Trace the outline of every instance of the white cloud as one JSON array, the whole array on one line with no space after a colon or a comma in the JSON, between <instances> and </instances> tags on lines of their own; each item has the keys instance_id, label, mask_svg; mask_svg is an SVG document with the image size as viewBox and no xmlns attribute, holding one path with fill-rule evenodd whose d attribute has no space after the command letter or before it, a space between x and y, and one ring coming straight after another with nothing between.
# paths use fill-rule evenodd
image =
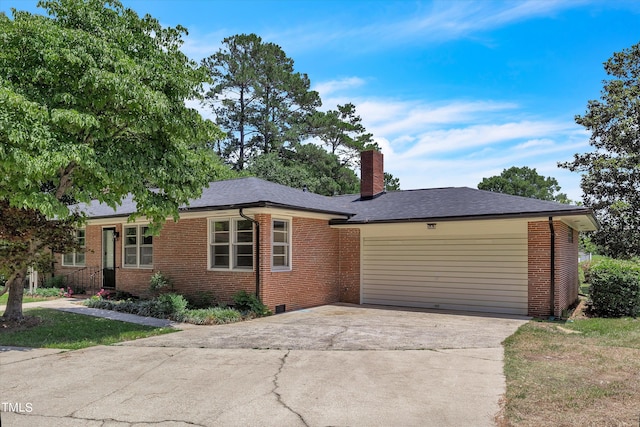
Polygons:
<instances>
[{"instance_id":1,"label":"white cloud","mask_svg":"<svg viewBox=\"0 0 640 427\"><path fill-rule=\"evenodd\" d=\"M349 77L336 80L326 81L328 82L322 82L313 86L312 89L320 93L321 99L333 93L355 88L364 85L365 81L364 79L357 77Z\"/></svg>"}]
</instances>

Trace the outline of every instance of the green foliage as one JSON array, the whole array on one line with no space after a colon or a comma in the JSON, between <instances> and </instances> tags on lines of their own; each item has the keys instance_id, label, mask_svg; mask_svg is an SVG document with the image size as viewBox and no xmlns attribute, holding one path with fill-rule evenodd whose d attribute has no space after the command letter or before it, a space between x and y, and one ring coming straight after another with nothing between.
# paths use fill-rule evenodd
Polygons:
<instances>
[{"instance_id":1,"label":"green foliage","mask_svg":"<svg viewBox=\"0 0 640 427\"><path fill-rule=\"evenodd\" d=\"M209 181L229 176L208 146L223 135L212 122L204 120L196 110L185 106L185 100L202 98L203 84L209 81L207 70L191 60L180 50L186 30L182 27L165 28L151 16L140 17L118 1L78 0L46 0L39 3L48 16L15 11L12 18L0 15L0 187L0 209L5 220L5 211L14 210L11 222L4 221L0 241L10 240L12 251L9 283L20 280L28 266L37 262L39 253L47 247L38 231L29 224L47 224L51 230L58 230L52 217L76 226L82 218L74 217L68 206L73 203L87 203L93 200L115 207L129 194L136 203L138 211L131 217L146 216L156 232L168 217L178 218L178 207L199 196ZM11 304L4 316L21 318L20 304ZM63 242L48 246L54 249L70 246ZM28 216L39 220L35 222L20 220Z\"/></svg>"},{"instance_id":2,"label":"green foliage","mask_svg":"<svg viewBox=\"0 0 640 427\"><path fill-rule=\"evenodd\" d=\"M200 325L234 323L242 320L242 316L240 312L234 309L219 307L210 307L210 308L186 310L183 316L183 321L189 323Z\"/></svg>"},{"instance_id":3,"label":"green foliage","mask_svg":"<svg viewBox=\"0 0 640 427\"><path fill-rule=\"evenodd\" d=\"M110 300L95 296L83 302L87 307L109 310L144 316L160 318L168 318L173 320L202 325L207 324L220 324L236 322L242 320L242 314L237 310L229 308L217 307L212 307L196 309L187 309L187 301L182 295L172 294L164 294L151 300Z\"/></svg>"},{"instance_id":4,"label":"green foliage","mask_svg":"<svg viewBox=\"0 0 640 427\"><path fill-rule=\"evenodd\" d=\"M161 295L151 300L134 300L130 299L122 300L115 300L105 299L95 296L85 301L84 304L89 307L94 308L110 310L145 316L160 318L169 318L175 320L181 320L188 304L186 299L181 295L168 293Z\"/></svg>"},{"instance_id":5,"label":"green foliage","mask_svg":"<svg viewBox=\"0 0 640 427\"><path fill-rule=\"evenodd\" d=\"M304 121L321 103L317 92L310 90L310 82L306 74L294 72L293 62L277 44L263 42L261 38L254 34L241 34L225 38L219 51L202 61L209 71L213 84L206 98L216 116L217 123L226 133L226 138L214 144L215 151L237 170L243 170L246 162L258 154L276 152L290 144L300 141L304 134Z\"/></svg>"},{"instance_id":6,"label":"green foliage","mask_svg":"<svg viewBox=\"0 0 640 427\"><path fill-rule=\"evenodd\" d=\"M149 281L149 288L152 292L156 292L172 287L172 283L170 279L159 271L156 271L151 277Z\"/></svg>"},{"instance_id":7,"label":"green foliage","mask_svg":"<svg viewBox=\"0 0 640 427\"><path fill-rule=\"evenodd\" d=\"M602 317L617 317L630 316L637 317L640 313L640 262L605 259L590 267L590 309L593 314Z\"/></svg>"},{"instance_id":8,"label":"green foliage","mask_svg":"<svg viewBox=\"0 0 640 427\"><path fill-rule=\"evenodd\" d=\"M264 305L256 295L248 293L244 290L240 290L234 294L233 299L234 303L234 307L241 312L250 312L254 314L259 317L271 315L272 313L265 304Z\"/></svg>"},{"instance_id":9,"label":"green foliage","mask_svg":"<svg viewBox=\"0 0 640 427\"><path fill-rule=\"evenodd\" d=\"M356 167L359 163L359 158L360 152L364 150L373 143L372 134L366 132L366 128L362 124L362 118L355 113L355 105L348 103L344 105L338 105L336 110L330 110L326 112L317 112L309 117L310 134L319 139L323 145L327 146L329 153L337 157L341 166L345 166Z\"/></svg>"},{"instance_id":10,"label":"green foliage","mask_svg":"<svg viewBox=\"0 0 640 427\"><path fill-rule=\"evenodd\" d=\"M384 186L386 191L397 191L401 190L399 178L395 177L390 173L384 172Z\"/></svg>"},{"instance_id":11,"label":"green foliage","mask_svg":"<svg viewBox=\"0 0 640 427\"><path fill-rule=\"evenodd\" d=\"M351 168L341 164L337 156L329 153L321 147L311 143L309 144L297 144L292 148L276 153L263 154L253 159L247 169L249 173L263 179L296 188L302 189L306 187L309 192L326 195L343 194L351 194L359 192L359 180Z\"/></svg>"},{"instance_id":12,"label":"green foliage","mask_svg":"<svg viewBox=\"0 0 640 427\"><path fill-rule=\"evenodd\" d=\"M28 294L32 296L47 297L60 297L64 296L65 292L64 288L58 287L50 287L46 288L39 288L35 289L31 294Z\"/></svg>"},{"instance_id":13,"label":"green foliage","mask_svg":"<svg viewBox=\"0 0 640 427\"><path fill-rule=\"evenodd\" d=\"M535 168L523 167L514 167L503 170L502 175L485 178L478 185L478 189L525 197L534 198L542 200L556 201L562 203L572 203L565 194L559 192L561 188L555 178L542 176L538 174Z\"/></svg>"},{"instance_id":14,"label":"green foliage","mask_svg":"<svg viewBox=\"0 0 640 427\"><path fill-rule=\"evenodd\" d=\"M44 288L58 288L56 289L62 288L66 286L66 280L65 276L57 275L59 276L54 276L47 279L44 283Z\"/></svg>"},{"instance_id":15,"label":"green foliage","mask_svg":"<svg viewBox=\"0 0 640 427\"><path fill-rule=\"evenodd\" d=\"M206 291L200 291L191 294L183 295L188 302L188 309L203 309L212 307L216 305L216 299L212 292Z\"/></svg>"},{"instance_id":16,"label":"green foliage","mask_svg":"<svg viewBox=\"0 0 640 427\"><path fill-rule=\"evenodd\" d=\"M188 305L188 301L183 296L178 294L168 293L169 294L164 294L155 299L157 312L160 317L172 318L179 321L182 317Z\"/></svg>"},{"instance_id":17,"label":"green foliage","mask_svg":"<svg viewBox=\"0 0 640 427\"><path fill-rule=\"evenodd\" d=\"M590 236L602 254L617 258L628 258L640 255L640 118L638 111L640 100L640 42L613 55L604 65L605 71L611 78L605 81L600 100L589 100L586 114L576 116L576 121L591 133L590 144L595 150L584 154L576 154L573 161L560 164L564 168L581 173L581 187L584 194L583 198L585 206L592 208L601 225L601 229Z\"/></svg>"}]
</instances>

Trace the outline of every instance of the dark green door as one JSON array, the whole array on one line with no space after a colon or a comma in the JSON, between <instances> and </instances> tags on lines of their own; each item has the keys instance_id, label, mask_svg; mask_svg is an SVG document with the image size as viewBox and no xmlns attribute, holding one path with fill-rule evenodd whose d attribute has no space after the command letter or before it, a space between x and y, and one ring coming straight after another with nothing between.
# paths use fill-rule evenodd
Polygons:
<instances>
[{"instance_id":1,"label":"dark green door","mask_svg":"<svg viewBox=\"0 0 640 427\"><path fill-rule=\"evenodd\" d=\"M103 273L103 288L110 288L114 289L116 287L115 260L115 228L104 228L102 234L102 249L103 257L102 255Z\"/></svg>"}]
</instances>

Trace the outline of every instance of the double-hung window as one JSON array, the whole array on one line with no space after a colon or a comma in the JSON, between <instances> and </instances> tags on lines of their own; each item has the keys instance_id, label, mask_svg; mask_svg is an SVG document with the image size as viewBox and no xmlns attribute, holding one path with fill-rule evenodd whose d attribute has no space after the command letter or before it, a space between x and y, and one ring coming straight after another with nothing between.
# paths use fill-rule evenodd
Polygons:
<instances>
[{"instance_id":1,"label":"double-hung window","mask_svg":"<svg viewBox=\"0 0 640 427\"><path fill-rule=\"evenodd\" d=\"M80 249L64 254L62 261L63 266L85 266L85 259L86 237L86 231L83 229L77 229L74 234L76 241Z\"/></svg>"},{"instance_id":2,"label":"double-hung window","mask_svg":"<svg viewBox=\"0 0 640 427\"><path fill-rule=\"evenodd\" d=\"M253 269L254 253L253 222L243 219L216 219L211 221L210 226L210 268L215 269L230 269L249 270Z\"/></svg>"},{"instance_id":3,"label":"double-hung window","mask_svg":"<svg viewBox=\"0 0 640 427\"><path fill-rule=\"evenodd\" d=\"M290 231L290 222L287 220L274 219L272 223L272 270L291 270L291 254Z\"/></svg>"},{"instance_id":4,"label":"double-hung window","mask_svg":"<svg viewBox=\"0 0 640 427\"><path fill-rule=\"evenodd\" d=\"M148 226L137 225L139 226L124 226L124 267L135 267L139 268L152 267L153 263L153 236L146 236L148 230Z\"/></svg>"}]
</instances>

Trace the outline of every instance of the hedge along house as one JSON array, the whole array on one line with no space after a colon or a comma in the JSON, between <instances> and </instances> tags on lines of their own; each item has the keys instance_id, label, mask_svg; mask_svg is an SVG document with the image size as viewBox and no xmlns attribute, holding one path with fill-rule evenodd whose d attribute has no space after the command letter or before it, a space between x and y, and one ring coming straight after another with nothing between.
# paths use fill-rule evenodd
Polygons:
<instances>
[{"instance_id":1,"label":"hedge along house","mask_svg":"<svg viewBox=\"0 0 640 427\"><path fill-rule=\"evenodd\" d=\"M258 293L262 301L277 312L337 302L446 309L537 316L558 315L578 298L578 232L596 229L597 223L591 211L586 208L466 188L445 188L384 192L383 155L375 150L362 153L361 195L327 197L253 178L244 178L210 183L201 196L180 210L180 222L167 221L158 237L145 237L147 224L142 221L126 222L136 205L128 198L116 210L97 204L83 207L89 218L85 229L77 231L86 248L84 253L61 255L57 273L87 281L97 281L100 286L145 295L151 275L157 270L173 279L175 291L185 294L210 293L223 303L239 290Z\"/></svg>"}]
</instances>

